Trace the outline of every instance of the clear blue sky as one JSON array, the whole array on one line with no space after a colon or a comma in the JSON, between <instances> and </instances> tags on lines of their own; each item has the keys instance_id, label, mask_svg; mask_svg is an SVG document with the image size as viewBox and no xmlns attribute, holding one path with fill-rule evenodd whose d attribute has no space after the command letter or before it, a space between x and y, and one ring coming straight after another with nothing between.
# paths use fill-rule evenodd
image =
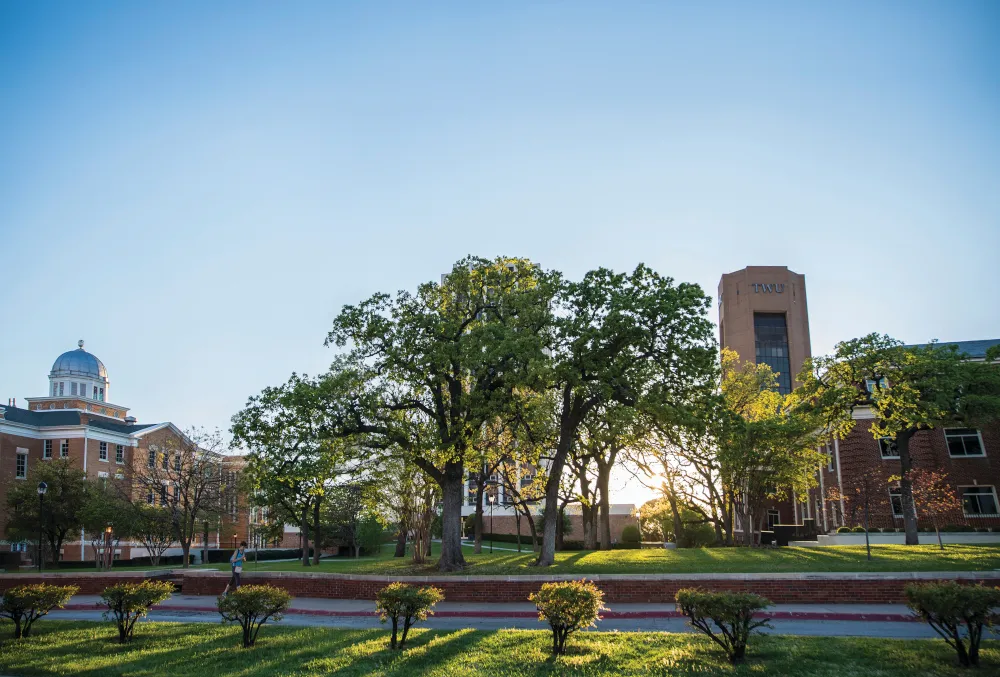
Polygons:
<instances>
[{"instance_id":1,"label":"clear blue sky","mask_svg":"<svg viewBox=\"0 0 1000 677\"><path fill-rule=\"evenodd\" d=\"M526 256L575 277L598 265L627 270L641 261L680 280L699 282L713 297L720 274L749 265L785 265L807 276L814 353L875 329L910 342L1000 337L1000 275L1000 2L687 3L667 2L397 3L59 3L10 1L0 4L0 399L44 395L51 361L81 338L108 366L113 401L131 407L138 419L224 427L248 396L296 371L317 373L332 359L322 342L337 309L377 291L395 291L436 277L464 254Z\"/></svg>"}]
</instances>

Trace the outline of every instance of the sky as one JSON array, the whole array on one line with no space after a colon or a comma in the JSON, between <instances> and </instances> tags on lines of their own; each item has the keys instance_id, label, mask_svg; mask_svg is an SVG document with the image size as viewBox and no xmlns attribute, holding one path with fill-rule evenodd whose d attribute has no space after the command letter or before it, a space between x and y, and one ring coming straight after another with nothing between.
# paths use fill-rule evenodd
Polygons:
<instances>
[{"instance_id":1,"label":"sky","mask_svg":"<svg viewBox=\"0 0 1000 677\"><path fill-rule=\"evenodd\" d=\"M416 288L468 254L524 256L575 279L598 265L627 271L642 262L675 280L699 283L713 298L721 274L752 265L785 265L807 277L813 354L829 352L836 342L878 330L908 342L1000 338L1000 275L1000 2L509 2L505 3L267 2L82 3L11 0L0 4L0 399L45 395L51 363L80 340L108 366L111 401L129 407L138 420L224 428L250 396L297 373L321 373L335 354L322 343L339 308L377 293ZM616 479L617 500L639 500L647 494L623 475Z\"/></svg>"}]
</instances>

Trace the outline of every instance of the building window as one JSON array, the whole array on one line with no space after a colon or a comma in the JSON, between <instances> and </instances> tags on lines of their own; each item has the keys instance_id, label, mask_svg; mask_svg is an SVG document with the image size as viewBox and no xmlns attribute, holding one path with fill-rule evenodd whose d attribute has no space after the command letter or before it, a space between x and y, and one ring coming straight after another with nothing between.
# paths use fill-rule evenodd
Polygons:
<instances>
[{"instance_id":1,"label":"building window","mask_svg":"<svg viewBox=\"0 0 1000 677\"><path fill-rule=\"evenodd\" d=\"M902 505L902 493L901 489L890 489L889 494L893 517L898 518L902 518L904 515Z\"/></svg>"},{"instance_id":2,"label":"building window","mask_svg":"<svg viewBox=\"0 0 1000 677\"><path fill-rule=\"evenodd\" d=\"M60 382L58 392L59 396L63 396L64 394L64 382Z\"/></svg>"},{"instance_id":3,"label":"building window","mask_svg":"<svg viewBox=\"0 0 1000 677\"><path fill-rule=\"evenodd\" d=\"M155 494L152 486L149 486L147 492L147 503L150 505L155 505Z\"/></svg>"},{"instance_id":4,"label":"building window","mask_svg":"<svg viewBox=\"0 0 1000 677\"><path fill-rule=\"evenodd\" d=\"M156 456L156 452L153 448L148 451L148 469L155 469Z\"/></svg>"},{"instance_id":5,"label":"building window","mask_svg":"<svg viewBox=\"0 0 1000 677\"><path fill-rule=\"evenodd\" d=\"M60 458L68 458L69 454L69 444L68 440L61 440L60 449Z\"/></svg>"},{"instance_id":6,"label":"building window","mask_svg":"<svg viewBox=\"0 0 1000 677\"><path fill-rule=\"evenodd\" d=\"M108 461L108 447L107 442L101 441L99 444L99 461Z\"/></svg>"},{"instance_id":7,"label":"building window","mask_svg":"<svg viewBox=\"0 0 1000 677\"><path fill-rule=\"evenodd\" d=\"M120 464L124 464L124 446L119 444L120 445L116 445L116 463Z\"/></svg>"},{"instance_id":8,"label":"building window","mask_svg":"<svg viewBox=\"0 0 1000 677\"><path fill-rule=\"evenodd\" d=\"M964 514L968 517L995 516L998 514L998 502L994 486L969 486L967 487L962 487L962 495Z\"/></svg>"},{"instance_id":9,"label":"building window","mask_svg":"<svg viewBox=\"0 0 1000 677\"><path fill-rule=\"evenodd\" d=\"M160 492L161 506L167 506L167 498L168 494L166 485L160 485Z\"/></svg>"},{"instance_id":10,"label":"building window","mask_svg":"<svg viewBox=\"0 0 1000 677\"><path fill-rule=\"evenodd\" d=\"M84 383L80 383L79 386L79 396L83 398L86 398L86 384Z\"/></svg>"},{"instance_id":11,"label":"building window","mask_svg":"<svg viewBox=\"0 0 1000 677\"><path fill-rule=\"evenodd\" d=\"M886 388L886 382L885 378L878 378L877 381L872 379L866 379L865 382L866 389L868 393L873 393L876 389L876 383L879 390Z\"/></svg>"},{"instance_id":12,"label":"building window","mask_svg":"<svg viewBox=\"0 0 1000 677\"><path fill-rule=\"evenodd\" d=\"M175 453L174 458L174 469L177 473L181 471L181 453Z\"/></svg>"},{"instance_id":13,"label":"building window","mask_svg":"<svg viewBox=\"0 0 1000 677\"><path fill-rule=\"evenodd\" d=\"M51 396L54 397L57 395L57 384L56 382L52 382L51 387Z\"/></svg>"},{"instance_id":14,"label":"building window","mask_svg":"<svg viewBox=\"0 0 1000 677\"><path fill-rule=\"evenodd\" d=\"M768 530L773 530L774 526L780 523L780 512L776 509L768 509L767 514L767 522Z\"/></svg>"},{"instance_id":15,"label":"building window","mask_svg":"<svg viewBox=\"0 0 1000 677\"><path fill-rule=\"evenodd\" d=\"M786 320L784 313L754 313L754 321L756 364L766 364L775 372L779 393L784 394L791 393L791 373Z\"/></svg>"},{"instance_id":16,"label":"building window","mask_svg":"<svg viewBox=\"0 0 1000 677\"><path fill-rule=\"evenodd\" d=\"M162 456L162 462L161 466L163 470L169 470L169 458L167 453L165 452Z\"/></svg>"},{"instance_id":17,"label":"building window","mask_svg":"<svg viewBox=\"0 0 1000 677\"><path fill-rule=\"evenodd\" d=\"M104 471L99 471L98 474L99 479L104 479L105 481L108 477L108 472Z\"/></svg>"},{"instance_id":18,"label":"building window","mask_svg":"<svg viewBox=\"0 0 1000 677\"><path fill-rule=\"evenodd\" d=\"M979 430L975 429L956 428L952 429L944 429L945 439L948 445L950 457L986 456Z\"/></svg>"},{"instance_id":19,"label":"building window","mask_svg":"<svg viewBox=\"0 0 1000 677\"><path fill-rule=\"evenodd\" d=\"M92 399L97 400L98 388L95 386L93 386L93 394Z\"/></svg>"},{"instance_id":20,"label":"building window","mask_svg":"<svg viewBox=\"0 0 1000 677\"><path fill-rule=\"evenodd\" d=\"M43 458L47 459L51 459L53 452L53 440L45 440L43 446Z\"/></svg>"},{"instance_id":21,"label":"building window","mask_svg":"<svg viewBox=\"0 0 1000 677\"><path fill-rule=\"evenodd\" d=\"M878 441L881 457L884 459L888 459L899 458L899 454L897 445L895 441L892 437L880 437Z\"/></svg>"},{"instance_id":22,"label":"building window","mask_svg":"<svg viewBox=\"0 0 1000 677\"><path fill-rule=\"evenodd\" d=\"M16 456L16 468L15 479L26 479L27 475L27 450L18 449Z\"/></svg>"},{"instance_id":23,"label":"building window","mask_svg":"<svg viewBox=\"0 0 1000 677\"><path fill-rule=\"evenodd\" d=\"M77 393L77 383L72 381L71 386L71 395L76 397Z\"/></svg>"},{"instance_id":24,"label":"building window","mask_svg":"<svg viewBox=\"0 0 1000 677\"><path fill-rule=\"evenodd\" d=\"M104 401L104 390L105 389L101 388L99 390L99 399L100 401Z\"/></svg>"}]
</instances>

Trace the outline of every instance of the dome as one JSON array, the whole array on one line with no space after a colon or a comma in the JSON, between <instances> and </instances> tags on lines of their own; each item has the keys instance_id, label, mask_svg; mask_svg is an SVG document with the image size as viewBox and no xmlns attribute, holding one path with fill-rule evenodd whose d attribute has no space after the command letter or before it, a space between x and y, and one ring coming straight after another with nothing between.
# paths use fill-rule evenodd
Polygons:
<instances>
[{"instance_id":1,"label":"dome","mask_svg":"<svg viewBox=\"0 0 1000 677\"><path fill-rule=\"evenodd\" d=\"M80 376L107 380L106 368L97 357L83 349L83 342L80 340L78 349L66 352L59 356L54 363L49 377L64 376Z\"/></svg>"}]
</instances>

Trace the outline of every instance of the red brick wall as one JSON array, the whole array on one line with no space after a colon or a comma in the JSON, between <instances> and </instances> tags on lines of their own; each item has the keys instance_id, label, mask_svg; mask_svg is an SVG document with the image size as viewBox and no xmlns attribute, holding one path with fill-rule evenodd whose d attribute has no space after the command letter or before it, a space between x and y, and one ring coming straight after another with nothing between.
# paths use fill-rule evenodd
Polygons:
<instances>
[{"instance_id":1,"label":"red brick wall","mask_svg":"<svg viewBox=\"0 0 1000 677\"><path fill-rule=\"evenodd\" d=\"M603 579L596 582L605 593L606 601L622 603L672 603L678 589L695 586L713 590L747 591L763 595L777 604L824 603L904 603L904 586L916 581L905 578L877 578L873 579L837 578L816 579L804 577L789 579L762 578L734 580L704 578L694 579L659 577L652 579ZM376 592L388 584L388 580L353 578L326 574L293 576L245 573L242 578L243 584L271 584L288 590L293 596L344 599L374 599ZM413 584L435 586L443 589L447 602L485 602L502 603L527 601L528 595L538 590L543 582L506 578L487 580L463 580L456 578L414 579ZM184 576L183 593L198 595L219 595L229 579L226 574L214 575L195 574ZM996 585L998 580L985 578L973 581Z\"/></svg>"},{"instance_id":2,"label":"red brick wall","mask_svg":"<svg viewBox=\"0 0 1000 677\"><path fill-rule=\"evenodd\" d=\"M80 588L78 594L89 595L100 594L106 588L119 583L138 583L148 577L153 579L164 578L163 574L148 576L143 572L125 573L117 573L112 572L105 574L10 574L0 576L0 592L15 586L43 583L58 585L74 585Z\"/></svg>"},{"instance_id":3,"label":"red brick wall","mask_svg":"<svg viewBox=\"0 0 1000 677\"><path fill-rule=\"evenodd\" d=\"M1000 488L1000 422L985 426L980 430L986 456L970 458L950 458L943 430L928 430L917 433L909 443L914 467L941 470L946 473L957 494L961 496L960 486L976 484ZM881 467L887 475L899 475L901 466L897 460L882 459L877 441L869 430L871 420L859 420L850 434L839 443L843 481L847 495L854 479L867 467ZM887 488L884 496L877 504L871 525L881 528L903 528L903 519L892 517ZM946 521L949 523L974 527L987 527L1000 528L1000 517L965 517L960 511ZM861 509L854 509L855 517L851 520L852 506L848 499L844 508L848 523L861 523Z\"/></svg>"}]
</instances>

